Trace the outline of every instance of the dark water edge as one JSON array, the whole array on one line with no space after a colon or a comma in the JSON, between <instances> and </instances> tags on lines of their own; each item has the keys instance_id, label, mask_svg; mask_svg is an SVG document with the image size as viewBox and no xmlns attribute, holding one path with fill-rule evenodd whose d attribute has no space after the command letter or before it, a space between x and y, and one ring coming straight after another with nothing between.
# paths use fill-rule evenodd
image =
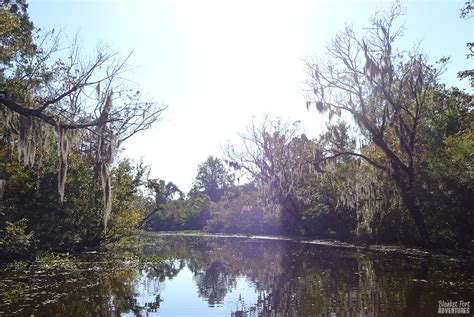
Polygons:
<instances>
[{"instance_id":1,"label":"dark water edge","mask_svg":"<svg viewBox=\"0 0 474 317\"><path fill-rule=\"evenodd\" d=\"M162 231L158 232L152 231L142 231L141 236L182 236L203 237L216 238L214 237L245 239L272 240L289 241L306 244L311 244L325 246L331 246L341 248L355 249L361 251L372 252L393 253L401 255L436 257L442 258L446 260L453 261L474 262L474 249L462 248L438 248L431 250L424 249L414 246L401 245L378 243L370 243L358 241L343 241L335 239L322 238L322 239L301 236L263 235L241 234L234 234L218 233L195 230L188 230L184 231Z\"/></svg>"},{"instance_id":2,"label":"dark water edge","mask_svg":"<svg viewBox=\"0 0 474 317\"><path fill-rule=\"evenodd\" d=\"M201 233L143 233L138 244L111 250L107 252L85 253L73 256L54 256L31 263L17 262L0 264L0 316L259 316L434 316L445 302L457 303L471 302L474 297L474 265L469 257L456 258L415 249L381 246L360 246L325 240L307 240L277 237L232 235L212 235Z\"/></svg>"}]
</instances>

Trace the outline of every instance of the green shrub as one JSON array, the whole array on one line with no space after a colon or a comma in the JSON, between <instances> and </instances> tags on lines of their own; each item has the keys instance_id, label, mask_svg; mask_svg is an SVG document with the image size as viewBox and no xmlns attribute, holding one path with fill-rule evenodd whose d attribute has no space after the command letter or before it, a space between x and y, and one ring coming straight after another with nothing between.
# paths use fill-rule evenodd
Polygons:
<instances>
[{"instance_id":1,"label":"green shrub","mask_svg":"<svg viewBox=\"0 0 474 317\"><path fill-rule=\"evenodd\" d=\"M34 244L34 237L33 232L27 233L26 228L27 227L26 218L16 222L12 222L6 221L4 227L0 232L0 252L3 256L11 258L20 257L27 255L32 249Z\"/></svg>"}]
</instances>

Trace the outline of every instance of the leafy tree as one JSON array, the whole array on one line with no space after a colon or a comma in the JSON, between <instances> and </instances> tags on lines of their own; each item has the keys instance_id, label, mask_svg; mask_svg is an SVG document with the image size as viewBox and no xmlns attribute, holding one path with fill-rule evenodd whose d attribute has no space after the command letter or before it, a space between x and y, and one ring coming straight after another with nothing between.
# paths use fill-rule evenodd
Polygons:
<instances>
[{"instance_id":1,"label":"leafy tree","mask_svg":"<svg viewBox=\"0 0 474 317\"><path fill-rule=\"evenodd\" d=\"M152 191L154 196L155 202L154 206L151 211L146 214L140 222L140 227L146 227L147 223L151 221L155 217L161 213L161 216L166 211L167 201L171 200L177 196L181 201L184 197L184 194L174 183L170 182L167 183L165 180L155 179L149 179L146 185L148 189Z\"/></svg>"},{"instance_id":2,"label":"leafy tree","mask_svg":"<svg viewBox=\"0 0 474 317\"><path fill-rule=\"evenodd\" d=\"M474 163L473 150L474 130L473 126L474 118L472 106L473 96L456 89L442 90L436 93L436 101L433 105L429 118L421 127L424 141L424 148L419 176L425 189L423 199L425 208L430 210L429 221L438 244L443 245L456 245L467 246L473 238L471 231L474 206L471 198L474 193Z\"/></svg>"},{"instance_id":3,"label":"leafy tree","mask_svg":"<svg viewBox=\"0 0 474 317\"><path fill-rule=\"evenodd\" d=\"M209 197L209 196L205 194L198 191L193 191L188 195L188 199L183 205L183 211L181 214L186 219L180 219L180 222L185 229L204 229L208 222L211 216L211 208L212 202Z\"/></svg>"},{"instance_id":4,"label":"leafy tree","mask_svg":"<svg viewBox=\"0 0 474 317\"><path fill-rule=\"evenodd\" d=\"M195 179L194 186L196 190L201 191L207 195L214 202L219 201L224 194L225 191L233 185L233 175L229 173L221 159L209 156L206 161L199 165L198 169L198 173Z\"/></svg>"},{"instance_id":5,"label":"leafy tree","mask_svg":"<svg viewBox=\"0 0 474 317\"><path fill-rule=\"evenodd\" d=\"M0 3L0 37L2 40L2 45L0 49L0 76L3 76L3 70L7 67L17 58L25 58L30 55L34 54L36 50L36 46L33 42L33 34L34 29L33 24L29 19L27 12L27 8L28 6L25 1L19 0L15 1L7 0L2 0ZM0 77L2 83L5 77Z\"/></svg>"},{"instance_id":6,"label":"leafy tree","mask_svg":"<svg viewBox=\"0 0 474 317\"><path fill-rule=\"evenodd\" d=\"M128 236L136 233L140 222L144 216L146 208L143 205L144 194L139 189L146 184L148 176L149 169L141 162L134 166L130 160L125 159L119 163L116 167L112 169L112 184L114 188L112 202L113 212L111 215L110 224L107 233L107 240L117 240L124 236Z\"/></svg>"}]
</instances>

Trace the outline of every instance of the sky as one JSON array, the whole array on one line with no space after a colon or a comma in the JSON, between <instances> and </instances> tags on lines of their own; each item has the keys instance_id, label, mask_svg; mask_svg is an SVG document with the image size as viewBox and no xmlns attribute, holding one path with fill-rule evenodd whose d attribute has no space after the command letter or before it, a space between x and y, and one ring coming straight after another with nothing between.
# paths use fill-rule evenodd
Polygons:
<instances>
[{"instance_id":1,"label":"sky","mask_svg":"<svg viewBox=\"0 0 474 317\"><path fill-rule=\"evenodd\" d=\"M388 1L310 0L291 1L241 0L237 1L215 0L137 1L114 0L29 0L29 14L35 26L45 30L56 28L69 38L78 32L82 41L84 54L92 53L97 44L105 44L124 57L133 51L129 64L134 68L126 75L147 96L168 106L161 121L148 130L136 135L123 144L124 149L121 155L142 161L151 167L151 176L173 182L186 193L191 187L199 166L209 155L223 157L222 150L228 142L238 143L238 133L243 132L252 121L257 122L266 114L291 122L300 120L307 136L316 137L324 129L326 118L313 110L307 111L304 94L306 74L305 60L315 56L324 57L324 47L347 23L361 29L376 10L388 9L392 3ZM469 87L457 79L456 73L473 65L466 58L466 43L474 38L474 19L463 20L458 17L465 0L413 0L401 2L407 13L400 20L407 30L397 45L399 49L411 49L418 43L432 61L444 56L451 56L451 62L442 78L449 86Z\"/></svg>"}]
</instances>

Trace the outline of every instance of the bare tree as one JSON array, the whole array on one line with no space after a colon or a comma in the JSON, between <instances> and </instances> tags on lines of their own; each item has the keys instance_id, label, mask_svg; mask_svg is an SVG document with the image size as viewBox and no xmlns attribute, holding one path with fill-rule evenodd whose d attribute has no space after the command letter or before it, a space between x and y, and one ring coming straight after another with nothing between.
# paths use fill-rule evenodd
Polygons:
<instances>
[{"instance_id":1,"label":"bare tree","mask_svg":"<svg viewBox=\"0 0 474 317\"><path fill-rule=\"evenodd\" d=\"M25 117L34 117L53 127L68 129L81 129L100 125L102 123L111 123L117 135L121 135L122 141L130 137L137 132L149 128L150 124L156 121L165 108L152 101L146 102L142 100L140 92L129 88L126 81L121 76L127 72L127 65L130 55L123 59L118 59L118 54L109 52L106 46L102 46L97 48L93 58L85 59L80 54L80 47L77 36L73 41L65 57L53 60L55 56L65 50L59 47L60 36L53 31L46 34L40 42L40 48L31 56L21 61L16 61L11 68L5 73L4 88L0 96L0 103L10 110ZM114 97L112 101L121 100L113 108L106 110L106 100L112 98L112 91Z\"/></svg>"},{"instance_id":2,"label":"bare tree","mask_svg":"<svg viewBox=\"0 0 474 317\"><path fill-rule=\"evenodd\" d=\"M327 47L328 61L312 61L307 63L309 74L308 84L309 88L307 107L314 106L321 113L329 113L329 117L345 113L350 114L363 135L362 143L372 142L382 151L383 157L364 151L364 147L354 150L333 147L318 157L319 163L345 155L360 157L377 169L391 176L399 189L403 203L409 211L418 230L422 244L428 247L430 240L416 192L417 182L416 178L418 138L418 128L430 103L431 93L436 87L440 70L429 65L425 56L418 53L403 53L394 51L393 45L404 29L395 25L395 19L404 13L400 5L397 1L388 13L377 13L371 20L365 37L357 36L352 27L347 26L343 32L339 33Z\"/></svg>"}]
</instances>

